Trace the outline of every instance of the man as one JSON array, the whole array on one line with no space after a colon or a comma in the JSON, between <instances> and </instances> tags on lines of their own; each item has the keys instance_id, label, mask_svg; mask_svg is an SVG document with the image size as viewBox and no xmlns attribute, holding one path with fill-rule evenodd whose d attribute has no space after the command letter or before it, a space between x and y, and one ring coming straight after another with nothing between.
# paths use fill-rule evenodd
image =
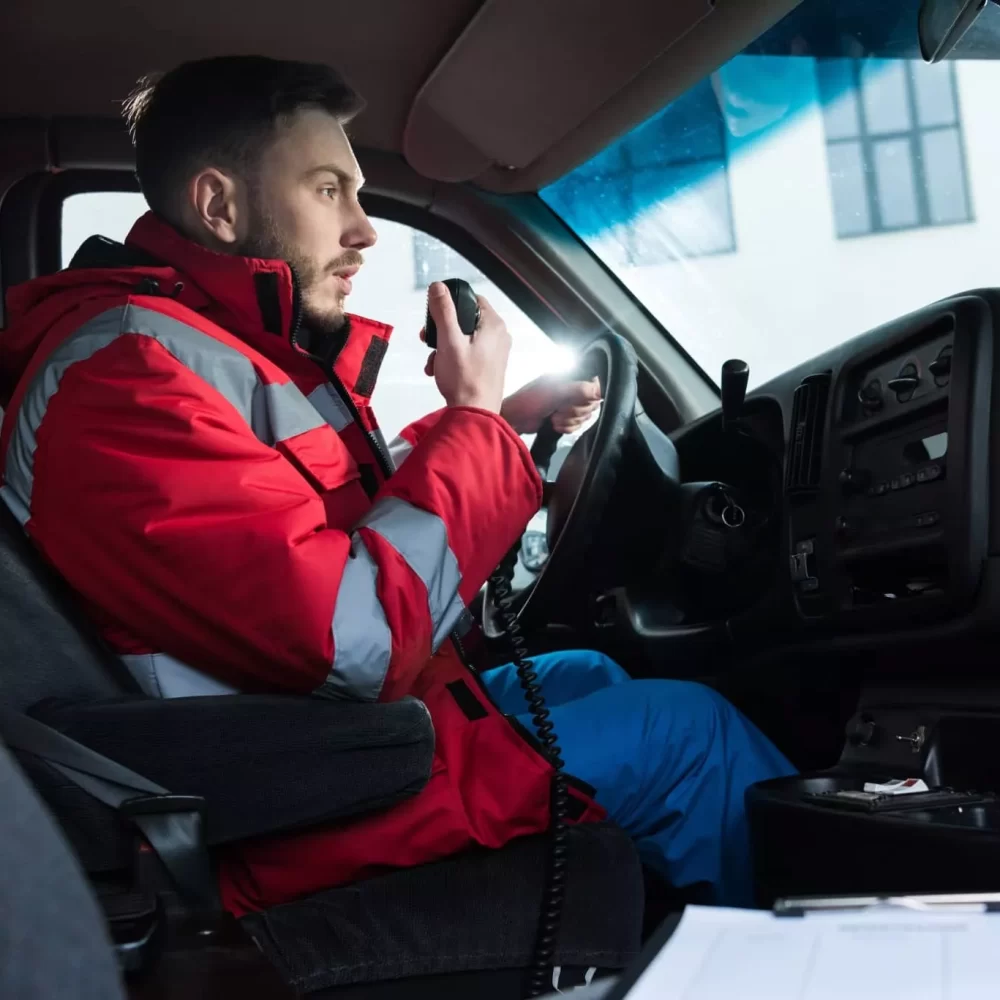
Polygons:
<instances>
[{"instance_id":1,"label":"man","mask_svg":"<svg viewBox=\"0 0 1000 1000\"><path fill-rule=\"evenodd\" d=\"M240 914L394 867L424 863L478 844L493 847L548 827L551 767L525 733L525 706L510 667L475 678L448 637L465 619L465 608L541 503L541 484L518 432L533 431L552 413L564 429L587 417L599 394L590 383L539 383L502 400L510 335L486 301L477 333L463 337L443 286L430 288L430 308L440 331L431 369L445 406L405 430L394 461L385 452L368 402L390 330L344 311L353 278L376 236L357 199L362 177L343 127L360 103L336 73L324 67L238 56L188 64L139 88L127 105L141 186L153 211L138 221L124 245L88 242L70 269L11 291L11 325L0 340L0 400L9 410L0 437L1 495L39 549L75 589L99 628L150 696L172 697L235 691L283 691L368 700L418 696L432 714L438 747L430 783L419 795L391 810L326 829L245 844L222 863L221 886L226 907ZM721 902L750 902L744 795L748 784L791 771L788 763L751 724L715 693L696 684L630 680L621 668L598 654L575 652L537 658L538 668L571 776L572 818L583 822L609 815L633 835L645 860L678 886L706 881Z\"/></svg>"}]
</instances>

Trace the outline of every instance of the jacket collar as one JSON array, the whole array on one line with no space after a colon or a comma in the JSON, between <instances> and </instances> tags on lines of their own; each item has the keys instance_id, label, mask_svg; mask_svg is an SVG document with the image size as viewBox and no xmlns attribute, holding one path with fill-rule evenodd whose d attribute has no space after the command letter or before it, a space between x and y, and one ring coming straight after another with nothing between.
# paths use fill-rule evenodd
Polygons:
<instances>
[{"instance_id":1,"label":"jacket collar","mask_svg":"<svg viewBox=\"0 0 1000 1000\"><path fill-rule=\"evenodd\" d=\"M151 211L136 221L125 243L175 270L185 289L178 295L180 301L203 314L279 364L298 369L306 359L297 342L300 322L300 298L292 271L284 261L251 258L214 252L188 240ZM391 334L391 326L350 314L350 333L333 366L335 374L360 405L367 405Z\"/></svg>"}]
</instances>

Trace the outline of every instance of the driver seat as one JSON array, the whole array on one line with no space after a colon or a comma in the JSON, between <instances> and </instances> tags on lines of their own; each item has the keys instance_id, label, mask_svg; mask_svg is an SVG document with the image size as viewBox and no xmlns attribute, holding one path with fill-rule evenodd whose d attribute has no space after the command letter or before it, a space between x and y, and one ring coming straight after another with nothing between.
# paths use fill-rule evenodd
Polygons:
<instances>
[{"instance_id":1,"label":"driver seat","mask_svg":"<svg viewBox=\"0 0 1000 1000\"><path fill-rule=\"evenodd\" d=\"M418 792L429 775L433 736L425 709L413 700L383 705L361 705L289 696L224 695L163 701L143 697L120 662L100 645L64 584L42 561L5 505L0 506L0 709L25 714L177 794L204 800L204 840L214 851L245 837L329 821L390 805ZM333 889L243 918L241 930L250 951L260 950L296 994L374 998L433 994L510 998L522 995L535 941L548 856L548 838L530 836L497 851L476 851L419 868L394 871L358 884ZM572 830L568 879L554 975L561 987L624 968L639 951L643 911L643 878L630 838L613 825L592 825ZM103 901L115 936L115 899L154 883L168 901L167 921L184 911L168 880L136 885L136 858L149 854L149 847L121 815L80 789L43 756L21 750L18 761L54 815ZM191 993L191 969L200 968L198 955L187 955L184 988L156 990L159 998ZM170 975L170 948L146 970L144 981ZM211 941L189 946L205 950L205 970L211 969ZM279 769L290 761L295 771L282 782ZM260 801L260 787L268 788L268 801Z\"/></svg>"}]
</instances>

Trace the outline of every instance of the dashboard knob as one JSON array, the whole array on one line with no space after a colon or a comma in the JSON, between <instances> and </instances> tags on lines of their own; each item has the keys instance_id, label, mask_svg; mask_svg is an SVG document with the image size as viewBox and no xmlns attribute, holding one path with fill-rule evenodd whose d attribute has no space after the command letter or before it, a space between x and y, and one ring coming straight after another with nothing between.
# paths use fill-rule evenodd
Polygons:
<instances>
[{"instance_id":1,"label":"dashboard knob","mask_svg":"<svg viewBox=\"0 0 1000 1000\"><path fill-rule=\"evenodd\" d=\"M900 371L896 377L888 381L887 386L896 396L897 402L902 403L908 402L920 384L919 370L914 362L908 362Z\"/></svg>"},{"instance_id":2,"label":"dashboard knob","mask_svg":"<svg viewBox=\"0 0 1000 1000\"><path fill-rule=\"evenodd\" d=\"M946 345L941 351L936 359L929 364L928 369L934 379L936 387L943 387L948 383L952 368L952 361L953 349L951 345Z\"/></svg>"},{"instance_id":3,"label":"dashboard knob","mask_svg":"<svg viewBox=\"0 0 1000 1000\"><path fill-rule=\"evenodd\" d=\"M871 483L872 478L871 474L868 470L862 469L844 468L839 475L839 481L844 488L846 492L864 492Z\"/></svg>"},{"instance_id":4,"label":"dashboard knob","mask_svg":"<svg viewBox=\"0 0 1000 1000\"><path fill-rule=\"evenodd\" d=\"M876 412L882 408L884 402L882 385L879 379L872 379L861 388L858 393L858 399L867 415Z\"/></svg>"}]
</instances>

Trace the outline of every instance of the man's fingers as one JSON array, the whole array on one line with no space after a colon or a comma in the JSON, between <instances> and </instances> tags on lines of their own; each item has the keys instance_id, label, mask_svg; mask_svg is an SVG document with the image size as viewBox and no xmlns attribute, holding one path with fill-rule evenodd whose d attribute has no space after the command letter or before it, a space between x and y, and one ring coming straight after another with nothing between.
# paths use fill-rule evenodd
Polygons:
<instances>
[{"instance_id":1,"label":"man's fingers","mask_svg":"<svg viewBox=\"0 0 1000 1000\"><path fill-rule=\"evenodd\" d=\"M590 418L598 410L599 404L594 403L584 407L567 407L561 408L552 415L564 420L577 420L582 421Z\"/></svg>"},{"instance_id":2,"label":"man's fingers","mask_svg":"<svg viewBox=\"0 0 1000 1000\"><path fill-rule=\"evenodd\" d=\"M560 406L556 412L563 416L575 416L586 417L596 411L600 405L600 401L593 401L582 404Z\"/></svg>"},{"instance_id":3,"label":"man's fingers","mask_svg":"<svg viewBox=\"0 0 1000 1000\"><path fill-rule=\"evenodd\" d=\"M600 406L600 400L595 400L583 405L563 406L552 415L553 428L561 433L570 433L580 428L590 419Z\"/></svg>"},{"instance_id":4,"label":"man's fingers","mask_svg":"<svg viewBox=\"0 0 1000 1000\"><path fill-rule=\"evenodd\" d=\"M430 353L425 364L425 369L424 369L426 376L434 377L436 351Z\"/></svg>"},{"instance_id":5,"label":"man's fingers","mask_svg":"<svg viewBox=\"0 0 1000 1000\"><path fill-rule=\"evenodd\" d=\"M435 323L439 342L445 340L455 344L463 336L458 323L455 306L447 287L441 282L435 282L430 285L428 293L428 305L429 311Z\"/></svg>"},{"instance_id":6,"label":"man's fingers","mask_svg":"<svg viewBox=\"0 0 1000 1000\"><path fill-rule=\"evenodd\" d=\"M554 430L561 434L570 434L581 428L586 421L581 419L573 418L563 418L555 415L551 418Z\"/></svg>"},{"instance_id":7,"label":"man's fingers","mask_svg":"<svg viewBox=\"0 0 1000 1000\"><path fill-rule=\"evenodd\" d=\"M577 381L566 383L562 395L560 409L570 406L592 406L601 400L601 390L599 381L596 377L588 381Z\"/></svg>"}]
</instances>

